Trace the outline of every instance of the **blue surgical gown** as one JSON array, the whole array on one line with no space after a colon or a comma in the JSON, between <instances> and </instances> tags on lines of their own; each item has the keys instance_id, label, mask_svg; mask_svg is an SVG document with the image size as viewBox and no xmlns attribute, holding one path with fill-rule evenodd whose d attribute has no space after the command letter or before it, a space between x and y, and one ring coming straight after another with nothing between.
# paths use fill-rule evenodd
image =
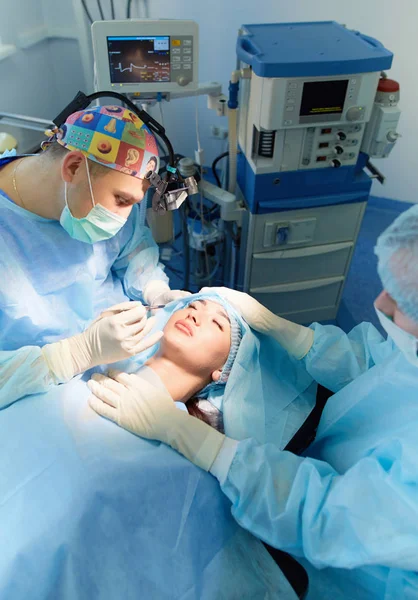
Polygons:
<instances>
[{"instance_id":1,"label":"blue surgical gown","mask_svg":"<svg viewBox=\"0 0 418 600\"><path fill-rule=\"evenodd\" d=\"M45 219L18 206L0 189L0 269L2 276L0 287L0 409L25 394L45 391L53 383L41 356L40 347L83 331L103 309L128 299L141 300L144 287L151 280L169 281L159 262L158 247L152 237L150 229L140 223L139 207L134 205L127 222L117 235L108 240L91 245L72 239L57 221Z\"/></svg>"},{"instance_id":2,"label":"blue surgical gown","mask_svg":"<svg viewBox=\"0 0 418 600\"><path fill-rule=\"evenodd\" d=\"M232 502L232 513L240 524L266 542L301 558L309 573L310 581L309 599L410 600L418 598L418 369L407 362L390 339L385 341L373 326L363 323L347 335L336 327L313 325L315 334L313 347L304 359L307 370L318 382L335 392L325 407L316 438L304 457L281 451L273 444L261 445L250 439L239 443L225 479L221 481L222 489Z\"/></svg>"}]
</instances>

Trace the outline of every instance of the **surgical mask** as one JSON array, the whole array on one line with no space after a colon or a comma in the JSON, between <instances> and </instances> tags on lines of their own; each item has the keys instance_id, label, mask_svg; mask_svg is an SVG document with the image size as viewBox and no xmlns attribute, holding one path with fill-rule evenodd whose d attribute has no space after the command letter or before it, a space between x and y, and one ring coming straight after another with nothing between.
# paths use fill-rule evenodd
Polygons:
<instances>
[{"instance_id":1,"label":"surgical mask","mask_svg":"<svg viewBox=\"0 0 418 600\"><path fill-rule=\"evenodd\" d=\"M418 339L411 334L405 331L398 326L387 316L375 307L377 315L382 326L398 348L404 355L407 360L414 366L418 367Z\"/></svg>"},{"instance_id":2,"label":"surgical mask","mask_svg":"<svg viewBox=\"0 0 418 600\"><path fill-rule=\"evenodd\" d=\"M90 191L93 207L85 217L78 219L73 216L69 210L67 198L67 182L64 183L64 192L65 206L61 214L60 220L60 224L71 237L79 241L92 244L112 238L117 234L127 221L126 219L110 211L101 205L95 203L91 182L87 157L86 159L86 168Z\"/></svg>"}]
</instances>

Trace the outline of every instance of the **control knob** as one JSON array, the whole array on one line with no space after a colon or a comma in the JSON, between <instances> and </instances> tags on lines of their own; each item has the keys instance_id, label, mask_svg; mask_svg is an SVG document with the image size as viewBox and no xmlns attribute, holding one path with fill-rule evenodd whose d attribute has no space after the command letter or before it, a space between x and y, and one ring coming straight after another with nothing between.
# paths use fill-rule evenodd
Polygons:
<instances>
[{"instance_id":1,"label":"control knob","mask_svg":"<svg viewBox=\"0 0 418 600\"><path fill-rule=\"evenodd\" d=\"M185 86L190 83L190 79L187 77L183 75L181 76L179 76L176 81L177 81L178 85L183 86L181 87Z\"/></svg>"}]
</instances>

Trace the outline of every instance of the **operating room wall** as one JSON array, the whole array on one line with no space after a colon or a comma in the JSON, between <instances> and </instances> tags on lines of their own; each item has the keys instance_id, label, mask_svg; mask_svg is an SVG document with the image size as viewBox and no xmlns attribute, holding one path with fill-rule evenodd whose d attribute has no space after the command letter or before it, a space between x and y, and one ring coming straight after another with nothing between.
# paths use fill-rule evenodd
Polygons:
<instances>
[{"instance_id":1,"label":"operating room wall","mask_svg":"<svg viewBox=\"0 0 418 600\"><path fill-rule=\"evenodd\" d=\"M81 61L78 41L74 31L73 17L71 7L69 13L69 20L64 18L67 4L66 0L54 0L54 14L61 18L60 26L54 27L51 11L46 9L44 0L18 0L10 1L0 0L0 34L1 44L15 46L15 51L0 60L0 78L1 84L0 111L16 113L45 118L53 118L68 100L73 95L84 85L84 77L80 65Z\"/></svg>"},{"instance_id":2,"label":"operating room wall","mask_svg":"<svg viewBox=\"0 0 418 600\"><path fill-rule=\"evenodd\" d=\"M1 83L0 111L44 116L49 100L43 102L42 98L46 96L46 90L51 88L53 81L49 61L48 46L46 42L38 44L27 50L19 49L19 34L29 30L40 30L44 25L42 8L40 4L26 0L18 0L14 2L1 1L0 34L2 44L16 46L16 51L10 55L0 60L0 79Z\"/></svg>"}]
</instances>

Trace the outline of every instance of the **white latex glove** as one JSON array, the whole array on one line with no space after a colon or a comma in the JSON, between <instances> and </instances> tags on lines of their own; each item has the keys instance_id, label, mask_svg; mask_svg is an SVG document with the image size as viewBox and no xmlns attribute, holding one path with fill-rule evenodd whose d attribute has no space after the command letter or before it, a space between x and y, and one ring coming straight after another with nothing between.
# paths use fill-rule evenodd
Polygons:
<instances>
[{"instance_id":1,"label":"white latex glove","mask_svg":"<svg viewBox=\"0 0 418 600\"><path fill-rule=\"evenodd\" d=\"M145 287L143 294L144 299L146 304L152 307L161 305L165 305L174 300L177 300L191 295L190 292L179 290L171 290L169 286L164 282L159 280L155 280L149 282Z\"/></svg>"},{"instance_id":2,"label":"white latex glove","mask_svg":"<svg viewBox=\"0 0 418 600\"><path fill-rule=\"evenodd\" d=\"M268 334L275 338L286 351L297 359L302 359L309 351L312 346L314 337L314 332L309 328L294 323L278 316L271 312L254 298L248 294L224 287L206 287L201 289L201 293L211 291L217 293L228 301L243 317L248 324L255 330L265 334Z\"/></svg>"},{"instance_id":3,"label":"white latex glove","mask_svg":"<svg viewBox=\"0 0 418 600\"><path fill-rule=\"evenodd\" d=\"M140 302L128 301L111 307L105 311L90 325L86 331L56 343L49 344L43 347L42 351L45 359L56 383L62 383L68 381L76 375L101 364L108 364L131 357L147 349L157 343L164 334L160 331L154 333L151 337L146 337L154 325L154 317L147 319L146 310Z\"/></svg>"},{"instance_id":4,"label":"white latex glove","mask_svg":"<svg viewBox=\"0 0 418 600\"><path fill-rule=\"evenodd\" d=\"M96 412L135 434L149 439L161 441L172 447L202 469L208 471L212 465L219 451L225 436L202 421L177 408L169 394L155 387L135 374L127 374L111 370L108 377L101 374L94 374L87 385L94 395L89 398L89 404Z\"/></svg>"}]
</instances>

